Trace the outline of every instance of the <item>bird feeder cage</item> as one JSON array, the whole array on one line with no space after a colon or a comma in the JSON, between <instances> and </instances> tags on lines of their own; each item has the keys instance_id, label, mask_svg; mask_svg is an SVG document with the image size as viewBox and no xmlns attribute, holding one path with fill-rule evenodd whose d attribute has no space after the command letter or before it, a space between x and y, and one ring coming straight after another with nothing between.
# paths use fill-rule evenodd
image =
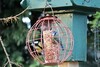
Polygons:
<instances>
[{"instance_id":1,"label":"bird feeder cage","mask_svg":"<svg viewBox=\"0 0 100 67\"><path fill-rule=\"evenodd\" d=\"M36 21L36 22L29 31L27 35L26 43L29 51L32 57L37 60L42 64L49 65L53 65L61 63L67 60L72 53L73 47L73 38L71 30L66 26L63 23L60 19L54 16L46 16L44 17L43 17Z\"/></svg>"}]
</instances>

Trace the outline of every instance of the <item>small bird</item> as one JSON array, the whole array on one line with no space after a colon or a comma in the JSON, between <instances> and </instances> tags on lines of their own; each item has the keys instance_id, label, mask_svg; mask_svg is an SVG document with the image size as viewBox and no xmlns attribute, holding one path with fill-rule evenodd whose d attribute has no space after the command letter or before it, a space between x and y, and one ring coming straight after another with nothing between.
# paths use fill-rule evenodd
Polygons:
<instances>
[{"instance_id":1,"label":"small bird","mask_svg":"<svg viewBox=\"0 0 100 67\"><path fill-rule=\"evenodd\" d=\"M57 38L58 34L57 31L53 31L52 34L54 36L54 40L55 40L60 43L60 45L62 49L63 51L64 49L64 47L62 43L61 44L61 39Z\"/></svg>"},{"instance_id":2,"label":"small bird","mask_svg":"<svg viewBox=\"0 0 100 67\"><path fill-rule=\"evenodd\" d=\"M42 43L38 40L36 40L32 42L31 46L33 46L33 51L35 51L40 55L41 55L43 47Z\"/></svg>"}]
</instances>

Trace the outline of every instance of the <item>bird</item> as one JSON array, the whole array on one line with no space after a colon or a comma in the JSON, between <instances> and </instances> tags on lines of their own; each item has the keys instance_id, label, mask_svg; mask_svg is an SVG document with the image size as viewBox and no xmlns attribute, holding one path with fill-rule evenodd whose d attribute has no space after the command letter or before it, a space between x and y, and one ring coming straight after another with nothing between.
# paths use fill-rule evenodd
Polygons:
<instances>
[{"instance_id":1,"label":"bird","mask_svg":"<svg viewBox=\"0 0 100 67\"><path fill-rule=\"evenodd\" d=\"M41 55L42 54L43 46L41 42L39 41L41 40L36 40L34 41L33 39L33 43L32 41L31 46L34 48L32 49L34 53L35 50L37 54Z\"/></svg>"},{"instance_id":2,"label":"bird","mask_svg":"<svg viewBox=\"0 0 100 67\"><path fill-rule=\"evenodd\" d=\"M64 47L62 43L60 42L62 42L61 39L57 38L58 34L57 31L53 31L52 34L54 36L54 40L55 40L60 43L60 46L63 51L64 49Z\"/></svg>"}]
</instances>

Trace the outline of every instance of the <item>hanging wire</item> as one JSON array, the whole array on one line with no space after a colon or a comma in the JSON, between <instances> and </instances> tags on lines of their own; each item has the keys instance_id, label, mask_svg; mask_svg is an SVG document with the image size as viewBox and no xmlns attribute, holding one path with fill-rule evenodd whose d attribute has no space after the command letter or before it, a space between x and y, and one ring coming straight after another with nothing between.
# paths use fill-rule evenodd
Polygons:
<instances>
[{"instance_id":1,"label":"hanging wire","mask_svg":"<svg viewBox=\"0 0 100 67\"><path fill-rule=\"evenodd\" d=\"M45 1L46 3L45 4L44 11L43 9L43 14L46 14L46 12L45 12L47 7L50 7L52 14L53 18L54 16L54 12L52 7L48 1L46 0Z\"/></svg>"}]
</instances>

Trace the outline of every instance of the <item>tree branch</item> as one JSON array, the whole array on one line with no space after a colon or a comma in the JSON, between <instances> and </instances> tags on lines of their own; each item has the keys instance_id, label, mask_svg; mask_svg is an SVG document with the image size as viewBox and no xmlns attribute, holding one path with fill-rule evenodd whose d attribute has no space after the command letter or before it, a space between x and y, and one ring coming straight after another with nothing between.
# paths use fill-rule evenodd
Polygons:
<instances>
[{"instance_id":1,"label":"tree branch","mask_svg":"<svg viewBox=\"0 0 100 67\"><path fill-rule=\"evenodd\" d=\"M18 14L14 16L10 16L5 18L0 18L0 21L4 21L2 22L7 23L10 21L12 22L12 20L17 21L18 20L18 16L19 16L26 12L28 8L27 6L27 8Z\"/></svg>"},{"instance_id":2,"label":"tree branch","mask_svg":"<svg viewBox=\"0 0 100 67\"><path fill-rule=\"evenodd\" d=\"M8 61L5 63L4 67L8 66L6 65L9 64L9 67L12 67L12 64L17 65L15 66L21 67L21 66L11 61L8 54L3 42L1 36L0 37L0 41L3 49Z\"/></svg>"},{"instance_id":3,"label":"tree branch","mask_svg":"<svg viewBox=\"0 0 100 67\"><path fill-rule=\"evenodd\" d=\"M0 41L5 54L6 54L7 59L10 67L12 67L12 64L10 63L10 59L5 47L3 42L1 38L1 35L0 37Z\"/></svg>"}]
</instances>

